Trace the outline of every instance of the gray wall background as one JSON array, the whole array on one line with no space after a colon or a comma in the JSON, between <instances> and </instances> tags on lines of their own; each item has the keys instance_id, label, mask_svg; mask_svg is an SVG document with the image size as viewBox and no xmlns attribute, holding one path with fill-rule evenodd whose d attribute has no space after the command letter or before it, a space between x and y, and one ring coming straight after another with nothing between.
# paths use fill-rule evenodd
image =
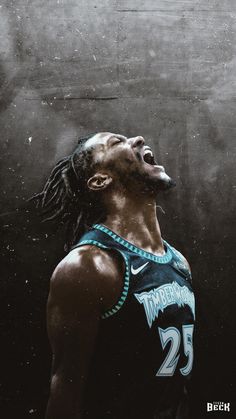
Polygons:
<instances>
[{"instance_id":1,"label":"gray wall background","mask_svg":"<svg viewBox=\"0 0 236 419\"><path fill-rule=\"evenodd\" d=\"M236 2L232 0L142 0L31 0L5 1L0 3L0 75L1 183L2 223L4 228L2 298L4 347L5 358L11 355L10 366L6 365L2 380L4 417L14 417L12 404L21 417L41 417L46 399L50 360L44 325L44 310L50 273L62 254L62 239L61 234L49 233L30 212L13 211L23 206L27 198L39 191L56 161L73 150L78 136L97 131L111 131L128 135L143 135L155 151L157 158L177 182L176 189L161 198L160 202L165 212L160 214L163 236L185 253L192 266L199 308L199 320L196 343L197 349L193 387L193 407L201 412L196 418L205 416L205 401L223 400L232 402L233 386L233 363L235 348L232 343L235 336L235 284L235 163L236 37Z\"/></svg>"}]
</instances>

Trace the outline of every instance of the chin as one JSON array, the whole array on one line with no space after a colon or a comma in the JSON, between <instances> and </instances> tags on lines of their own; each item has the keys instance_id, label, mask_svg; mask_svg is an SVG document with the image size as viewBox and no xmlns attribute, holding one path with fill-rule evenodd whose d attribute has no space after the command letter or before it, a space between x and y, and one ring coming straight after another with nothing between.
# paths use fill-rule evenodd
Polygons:
<instances>
[{"instance_id":1,"label":"chin","mask_svg":"<svg viewBox=\"0 0 236 419\"><path fill-rule=\"evenodd\" d=\"M167 190L176 186L176 185L175 181L166 174L166 172L161 172L158 177L159 178L152 179L151 183L153 188L155 191L156 192L163 191Z\"/></svg>"},{"instance_id":2,"label":"chin","mask_svg":"<svg viewBox=\"0 0 236 419\"><path fill-rule=\"evenodd\" d=\"M170 177L170 176L165 173L167 172L161 172L159 176L160 182L168 186L168 187L172 187L177 185L176 184L175 181L171 178Z\"/></svg>"}]
</instances>

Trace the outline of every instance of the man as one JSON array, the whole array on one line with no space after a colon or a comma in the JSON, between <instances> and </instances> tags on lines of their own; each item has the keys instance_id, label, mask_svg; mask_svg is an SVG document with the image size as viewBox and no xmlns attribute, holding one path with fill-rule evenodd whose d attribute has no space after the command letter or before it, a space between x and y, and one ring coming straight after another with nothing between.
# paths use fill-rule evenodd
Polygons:
<instances>
[{"instance_id":1,"label":"man","mask_svg":"<svg viewBox=\"0 0 236 419\"><path fill-rule=\"evenodd\" d=\"M52 275L48 303L48 331L53 354L51 389L46 415L46 419L165 419L187 419L186 389L193 363L193 346L194 302L189 265L183 256L162 239L156 212L156 200L158 192L170 188L174 184L163 168L156 163L152 151L141 136L130 138L111 133L101 132L82 140L73 154L59 162L53 171L42 193L37 196L49 220L67 221L69 225L69 244L75 243L73 248L59 264Z\"/></svg>"}]
</instances>

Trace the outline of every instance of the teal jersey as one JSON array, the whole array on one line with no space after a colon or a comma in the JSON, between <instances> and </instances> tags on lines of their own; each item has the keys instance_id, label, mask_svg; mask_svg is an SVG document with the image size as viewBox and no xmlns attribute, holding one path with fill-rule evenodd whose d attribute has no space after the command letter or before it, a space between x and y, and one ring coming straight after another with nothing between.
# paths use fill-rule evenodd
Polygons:
<instances>
[{"instance_id":1,"label":"teal jersey","mask_svg":"<svg viewBox=\"0 0 236 419\"><path fill-rule=\"evenodd\" d=\"M185 257L164 240L165 253L162 257L147 252L133 245L103 225L97 224L84 235L75 247L86 245L93 245L103 249L111 249L119 253L124 261L125 269L123 287L120 297L114 306L102 314L101 325L91 365L86 391L84 414L83 418L104 419L162 419L188 419L185 400L186 396L186 388L190 377L193 364L193 335L195 316L195 303L190 270Z\"/></svg>"}]
</instances>

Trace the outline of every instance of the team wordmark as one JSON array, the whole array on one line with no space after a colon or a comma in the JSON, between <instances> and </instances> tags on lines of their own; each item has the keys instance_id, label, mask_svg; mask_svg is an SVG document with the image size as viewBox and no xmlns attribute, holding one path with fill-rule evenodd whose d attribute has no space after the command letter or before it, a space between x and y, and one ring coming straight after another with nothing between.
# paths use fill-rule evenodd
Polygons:
<instances>
[{"instance_id":1,"label":"team wordmark","mask_svg":"<svg viewBox=\"0 0 236 419\"><path fill-rule=\"evenodd\" d=\"M159 317L159 311L163 312L166 307L171 305L176 304L180 307L185 305L189 306L195 319L195 303L194 294L185 286L180 286L176 281L171 284L166 284L147 292L146 291L139 294L134 294L139 303L143 304L149 327L151 327L154 320Z\"/></svg>"}]
</instances>

